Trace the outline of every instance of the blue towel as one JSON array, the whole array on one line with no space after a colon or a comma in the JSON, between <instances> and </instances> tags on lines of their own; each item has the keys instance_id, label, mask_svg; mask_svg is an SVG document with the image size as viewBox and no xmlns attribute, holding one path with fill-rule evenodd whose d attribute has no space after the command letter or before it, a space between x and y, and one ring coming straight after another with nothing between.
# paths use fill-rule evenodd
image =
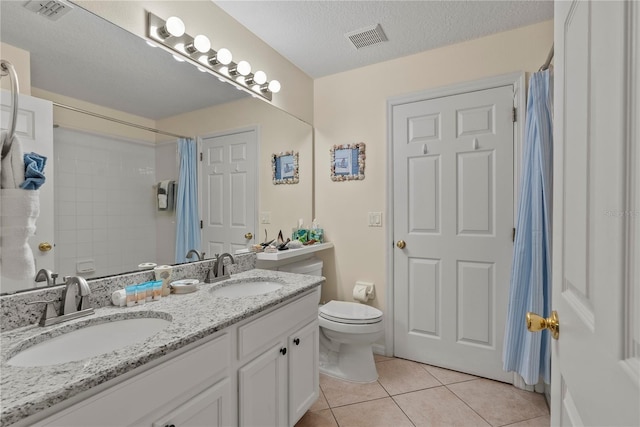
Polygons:
<instances>
[{"instance_id":1,"label":"blue towel","mask_svg":"<svg viewBox=\"0 0 640 427\"><path fill-rule=\"evenodd\" d=\"M32 152L24 154L25 172L25 181L20 186L20 188L28 190L37 190L45 183L44 169L47 158L38 154Z\"/></svg>"}]
</instances>

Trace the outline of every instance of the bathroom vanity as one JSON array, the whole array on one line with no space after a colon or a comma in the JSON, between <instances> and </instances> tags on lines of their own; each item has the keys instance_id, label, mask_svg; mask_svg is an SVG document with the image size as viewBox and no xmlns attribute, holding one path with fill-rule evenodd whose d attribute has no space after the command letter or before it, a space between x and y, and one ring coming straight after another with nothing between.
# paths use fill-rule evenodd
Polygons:
<instances>
[{"instance_id":1,"label":"bathroom vanity","mask_svg":"<svg viewBox=\"0 0 640 427\"><path fill-rule=\"evenodd\" d=\"M15 425L77 425L87 426L110 425L184 426L195 425L294 425L319 396L317 300L323 278L255 269L234 275L229 283L246 281L267 280L282 284L281 288L265 294L233 298L217 296L214 289L229 284L201 285L193 294L175 295L137 307L128 308L106 307L97 309L91 320L71 321L59 328L79 328L81 322L96 323L134 317L160 317L172 319L167 327L146 340L106 354L53 366L17 367L6 364L24 341L35 340L48 329L35 326L15 329L2 334L2 426Z\"/></svg>"}]
</instances>

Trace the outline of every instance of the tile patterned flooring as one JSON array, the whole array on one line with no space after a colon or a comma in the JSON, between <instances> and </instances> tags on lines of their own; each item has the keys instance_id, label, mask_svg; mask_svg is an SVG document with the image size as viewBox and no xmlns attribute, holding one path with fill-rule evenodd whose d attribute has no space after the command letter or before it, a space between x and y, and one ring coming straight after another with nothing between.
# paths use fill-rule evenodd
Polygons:
<instances>
[{"instance_id":1,"label":"tile patterned flooring","mask_svg":"<svg viewBox=\"0 0 640 427\"><path fill-rule=\"evenodd\" d=\"M549 427L549 411L543 395L520 390L510 385L457 372L396 358L389 358L376 355L376 364L379 376L378 381L370 384L354 384L320 374L320 397L295 427L347 427L364 426L368 427L475 426Z\"/></svg>"}]
</instances>

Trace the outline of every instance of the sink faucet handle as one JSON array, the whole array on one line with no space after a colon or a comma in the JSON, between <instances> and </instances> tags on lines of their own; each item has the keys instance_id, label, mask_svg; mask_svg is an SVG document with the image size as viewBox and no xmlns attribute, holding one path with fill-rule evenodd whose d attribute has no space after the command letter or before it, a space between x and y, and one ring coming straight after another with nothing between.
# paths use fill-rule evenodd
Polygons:
<instances>
[{"instance_id":1,"label":"sink faucet handle","mask_svg":"<svg viewBox=\"0 0 640 427\"><path fill-rule=\"evenodd\" d=\"M44 326L47 319L49 319L57 317L57 314L52 304L57 300L53 299L51 300L42 300L27 302L26 305L31 305L41 303L45 303L46 305L42 315L39 322L40 326Z\"/></svg>"}]
</instances>

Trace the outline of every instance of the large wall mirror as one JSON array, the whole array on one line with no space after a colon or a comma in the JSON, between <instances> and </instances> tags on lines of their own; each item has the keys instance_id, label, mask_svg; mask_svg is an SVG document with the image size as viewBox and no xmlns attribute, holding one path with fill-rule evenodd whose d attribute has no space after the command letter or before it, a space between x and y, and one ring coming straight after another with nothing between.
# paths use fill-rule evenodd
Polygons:
<instances>
[{"instance_id":1,"label":"large wall mirror","mask_svg":"<svg viewBox=\"0 0 640 427\"><path fill-rule=\"evenodd\" d=\"M264 235L275 236L281 229L285 233L301 218L306 222L312 220L312 181L313 129L309 124L206 73L200 72L191 64L176 62L168 52L148 46L144 40L77 6L58 21L51 21L26 9L23 2L2 1L1 6L0 42L30 53L30 81L20 83L31 87L31 96L53 101L53 156L49 161L53 169L55 246L49 255L54 259L54 270L59 276L76 275L95 278L136 270L141 263L174 264L175 213L157 210L155 186L159 181L178 179L177 137L144 131L68 109L56 104L72 106L184 136L201 137L230 134L251 129L256 130L258 145L256 163L257 182L253 238L235 246L263 241ZM295 186L276 186L272 184L271 153L292 150L299 152L300 184ZM31 280L11 284L3 278L0 293L43 286ZM206 217L215 206L201 206L201 215Z\"/></svg>"}]
</instances>

